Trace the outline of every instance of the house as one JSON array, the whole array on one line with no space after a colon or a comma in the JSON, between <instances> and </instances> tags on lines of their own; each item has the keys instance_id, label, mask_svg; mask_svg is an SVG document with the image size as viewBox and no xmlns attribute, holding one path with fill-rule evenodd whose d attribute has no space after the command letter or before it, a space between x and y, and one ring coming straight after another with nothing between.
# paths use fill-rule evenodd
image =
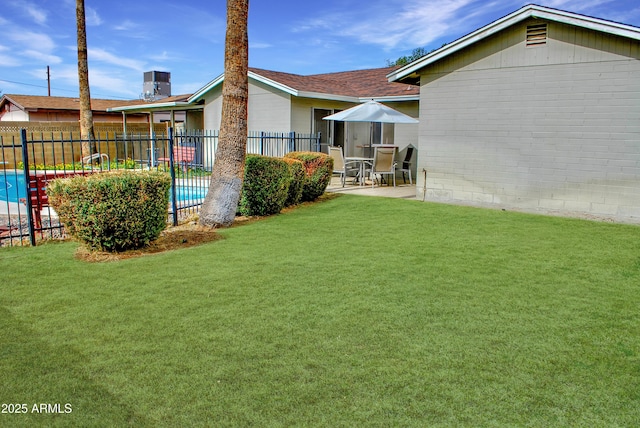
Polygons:
<instances>
[{"instance_id":1,"label":"house","mask_svg":"<svg viewBox=\"0 0 640 428\"><path fill-rule=\"evenodd\" d=\"M601 216L623 221L640 221L640 28L536 5L528 5L461 38L389 74L389 82L420 85L417 194L420 199L510 207L523 210Z\"/></svg>"},{"instance_id":2,"label":"house","mask_svg":"<svg viewBox=\"0 0 640 428\"><path fill-rule=\"evenodd\" d=\"M419 88L414 85L389 82L386 77L395 67L382 68L311 75L301 75L254 68L249 68L248 131L315 133L321 133L321 145L343 145L346 155L357 154L369 141L397 144L401 150L410 144L416 145L417 139L417 125L374 124L333 122L322 120L326 116L372 99L384 103L413 117L418 115ZM222 90L224 75L220 75L197 91L182 103L169 103L165 99L163 104L144 104L111 108L112 112L150 112L164 109L198 111L202 111L203 129L208 130L219 130L221 120Z\"/></svg>"},{"instance_id":3,"label":"house","mask_svg":"<svg viewBox=\"0 0 640 428\"><path fill-rule=\"evenodd\" d=\"M79 122L80 114L79 98L69 97L41 96L10 94L4 94L0 100L0 121L33 122ZM129 101L100 99L92 98L91 103L94 122L121 122L123 116L119 113L107 112L109 108L126 104L139 103L139 100ZM135 122L147 122L147 115L135 115L130 118Z\"/></svg>"}]
</instances>

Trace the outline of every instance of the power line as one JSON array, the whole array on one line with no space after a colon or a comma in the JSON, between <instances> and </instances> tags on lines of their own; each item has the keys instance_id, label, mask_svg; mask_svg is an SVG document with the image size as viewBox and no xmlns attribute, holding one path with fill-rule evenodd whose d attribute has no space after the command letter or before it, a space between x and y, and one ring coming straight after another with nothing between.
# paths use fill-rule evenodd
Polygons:
<instances>
[{"instance_id":1,"label":"power line","mask_svg":"<svg viewBox=\"0 0 640 428\"><path fill-rule=\"evenodd\" d=\"M8 80L4 79L0 79L0 82L4 82L14 84L39 88L48 89L48 86L39 85L13 81ZM132 98L117 96L95 93L95 95L112 98L127 100L131 100ZM52 87L51 89L58 91L65 92L71 92L78 95L78 92L73 90Z\"/></svg>"}]
</instances>

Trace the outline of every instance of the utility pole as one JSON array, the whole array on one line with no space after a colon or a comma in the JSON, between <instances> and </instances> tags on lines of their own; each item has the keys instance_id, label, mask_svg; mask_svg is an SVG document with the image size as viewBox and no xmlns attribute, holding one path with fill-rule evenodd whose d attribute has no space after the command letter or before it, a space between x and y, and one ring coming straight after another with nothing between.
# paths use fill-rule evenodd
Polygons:
<instances>
[{"instance_id":1,"label":"utility pole","mask_svg":"<svg viewBox=\"0 0 640 428\"><path fill-rule=\"evenodd\" d=\"M51 67L47 66L47 72L48 94L49 98L51 96L50 73L50 68Z\"/></svg>"}]
</instances>

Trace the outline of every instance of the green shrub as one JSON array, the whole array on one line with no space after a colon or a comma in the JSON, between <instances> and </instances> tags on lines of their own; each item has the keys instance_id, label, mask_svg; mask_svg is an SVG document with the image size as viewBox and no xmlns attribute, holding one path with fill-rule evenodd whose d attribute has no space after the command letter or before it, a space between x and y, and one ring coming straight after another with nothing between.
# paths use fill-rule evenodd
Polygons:
<instances>
[{"instance_id":1,"label":"green shrub","mask_svg":"<svg viewBox=\"0 0 640 428\"><path fill-rule=\"evenodd\" d=\"M251 216L259 215L261 216L279 213L284 207L287 200L291 178L288 164L283 159L279 158L256 155L246 155L243 189L239 206L239 212L244 215Z\"/></svg>"},{"instance_id":2,"label":"green shrub","mask_svg":"<svg viewBox=\"0 0 640 428\"><path fill-rule=\"evenodd\" d=\"M292 206L298 204L302 197L303 187L304 189L305 174L304 163L299 160L291 158L282 158L289 165L289 169L291 176L291 182L289 188L288 196L284 206Z\"/></svg>"},{"instance_id":3,"label":"green shrub","mask_svg":"<svg viewBox=\"0 0 640 428\"><path fill-rule=\"evenodd\" d=\"M331 179L333 168L333 158L325 154L318 152L289 152L285 157L299 160L303 162L306 176L305 177L301 201L313 201L324 193Z\"/></svg>"},{"instance_id":4,"label":"green shrub","mask_svg":"<svg viewBox=\"0 0 640 428\"><path fill-rule=\"evenodd\" d=\"M116 252L143 247L159 237L160 233L166 228L167 223L169 192L171 178L165 173L154 171L121 171L94 174L86 177L75 177L52 180L47 187L47 193L50 203L57 212L68 234L85 243L90 249Z\"/></svg>"}]
</instances>

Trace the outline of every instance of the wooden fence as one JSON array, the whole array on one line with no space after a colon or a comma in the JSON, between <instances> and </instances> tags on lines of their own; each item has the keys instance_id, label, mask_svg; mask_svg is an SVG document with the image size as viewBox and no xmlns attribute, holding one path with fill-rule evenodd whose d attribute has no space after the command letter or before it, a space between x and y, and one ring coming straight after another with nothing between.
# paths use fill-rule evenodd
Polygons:
<instances>
[{"instance_id":1,"label":"wooden fence","mask_svg":"<svg viewBox=\"0 0 640 428\"><path fill-rule=\"evenodd\" d=\"M59 141L63 140L72 141L80 138L80 126L78 122L30 122L2 121L0 125L0 161L6 167L15 168L21 157L15 155L15 148L21 145L20 135L21 129L26 129L29 139L45 142L54 140ZM80 160L80 141L76 144L69 144L63 147L65 152L61 152L62 146L53 144L49 147L45 145L40 146L41 151L33 153L32 161L37 164L52 164L76 162ZM101 142L118 139L125 140L122 123L116 122L94 122L94 129L96 140L96 145L100 146ZM127 123L127 138L138 140L142 138L149 140L149 124L141 123ZM156 123L153 128L156 135L167 135L167 123ZM128 153L105 153L111 158L126 158Z\"/></svg>"}]
</instances>

